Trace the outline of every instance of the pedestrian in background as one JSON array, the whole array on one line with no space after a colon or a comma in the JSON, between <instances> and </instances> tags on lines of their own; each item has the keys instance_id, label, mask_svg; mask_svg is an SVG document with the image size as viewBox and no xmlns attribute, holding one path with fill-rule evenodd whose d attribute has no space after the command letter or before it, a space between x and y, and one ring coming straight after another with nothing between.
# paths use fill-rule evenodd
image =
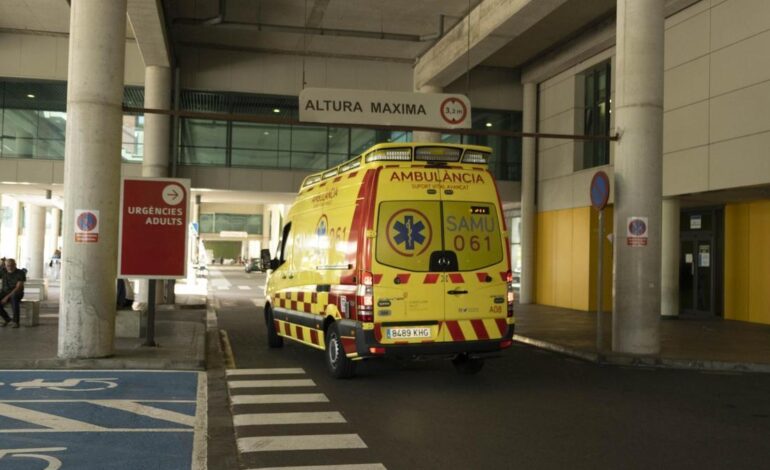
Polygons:
<instances>
[{"instance_id":1,"label":"pedestrian in background","mask_svg":"<svg viewBox=\"0 0 770 470\"><path fill-rule=\"evenodd\" d=\"M24 270L17 269L15 260L11 258L5 259L5 271L0 275L2 279L2 291L0 291L0 316L3 320L2 327L7 326L11 319L3 306L10 302L11 304L13 316L12 324L12 328L18 328L20 317L20 304L24 294L24 283L26 280L26 274Z\"/></svg>"}]
</instances>

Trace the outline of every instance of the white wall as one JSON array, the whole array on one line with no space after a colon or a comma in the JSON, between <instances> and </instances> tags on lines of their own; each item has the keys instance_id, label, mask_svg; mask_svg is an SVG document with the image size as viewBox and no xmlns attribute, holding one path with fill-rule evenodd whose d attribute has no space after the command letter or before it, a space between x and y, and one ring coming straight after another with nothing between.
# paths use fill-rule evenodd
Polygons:
<instances>
[{"instance_id":1,"label":"white wall","mask_svg":"<svg viewBox=\"0 0 770 470\"><path fill-rule=\"evenodd\" d=\"M51 80L67 80L68 58L68 38L64 35L44 35L9 33L0 32L0 77ZM129 39L126 43L125 80L126 85L143 85L144 79L144 65L136 42Z\"/></svg>"},{"instance_id":2,"label":"white wall","mask_svg":"<svg viewBox=\"0 0 770 470\"><path fill-rule=\"evenodd\" d=\"M666 19L665 41L664 134L663 151L664 175L663 195L670 196L766 184L770 184L770 53L770 2L763 0L703 0ZM582 134L582 93L581 72L595 64L614 56L614 47L586 58L582 55L591 42L587 36L573 41L574 45L555 55L564 66L554 63L554 55L536 61L522 73L524 79L538 78L540 87L539 132ZM587 190L596 168L579 171L580 143L541 138L538 149L539 168L538 210L546 211L591 205ZM606 31L593 32L595 45L606 44ZM542 70L559 71L544 78ZM612 163L615 145L610 144ZM614 91L615 68L613 63L613 87Z\"/></svg>"},{"instance_id":3,"label":"white wall","mask_svg":"<svg viewBox=\"0 0 770 470\"><path fill-rule=\"evenodd\" d=\"M664 143L664 195L674 195L764 184L770 183L770 53L770 2L763 0L704 0L669 19L666 28Z\"/></svg>"}]
</instances>

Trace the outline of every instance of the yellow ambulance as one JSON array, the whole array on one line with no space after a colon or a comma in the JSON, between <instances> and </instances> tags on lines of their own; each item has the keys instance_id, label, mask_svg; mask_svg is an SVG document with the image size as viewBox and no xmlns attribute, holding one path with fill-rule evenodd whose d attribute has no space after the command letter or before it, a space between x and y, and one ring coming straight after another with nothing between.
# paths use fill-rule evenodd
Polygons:
<instances>
[{"instance_id":1,"label":"yellow ambulance","mask_svg":"<svg viewBox=\"0 0 770 470\"><path fill-rule=\"evenodd\" d=\"M483 358L511 346L514 326L512 277L507 230L495 182L487 167L492 149L483 146L409 143L376 145L359 156L330 169L308 176L287 216L276 257L269 261L272 271L267 278L265 316L269 347L281 347L284 337L324 351L329 372L336 378L352 377L358 360L380 356L407 356L442 355L450 357L460 373L476 373L483 367Z\"/></svg>"}]
</instances>

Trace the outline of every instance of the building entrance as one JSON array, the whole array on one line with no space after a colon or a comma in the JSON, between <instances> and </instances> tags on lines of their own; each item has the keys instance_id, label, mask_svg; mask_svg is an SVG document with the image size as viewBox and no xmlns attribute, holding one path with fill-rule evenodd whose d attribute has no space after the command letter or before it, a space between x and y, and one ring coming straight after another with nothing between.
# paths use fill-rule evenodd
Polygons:
<instances>
[{"instance_id":1,"label":"building entrance","mask_svg":"<svg viewBox=\"0 0 770 470\"><path fill-rule=\"evenodd\" d=\"M723 209L683 210L681 217L680 256L680 313L685 315L708 316L720 316L722 312L722 289Z\"/></svg>"}]
</instances>

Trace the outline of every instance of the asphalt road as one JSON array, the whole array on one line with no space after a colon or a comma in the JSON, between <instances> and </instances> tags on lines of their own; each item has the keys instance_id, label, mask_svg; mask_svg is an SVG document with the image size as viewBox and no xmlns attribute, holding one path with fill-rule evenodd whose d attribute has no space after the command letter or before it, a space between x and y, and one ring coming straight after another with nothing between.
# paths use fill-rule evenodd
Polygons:
<instances>
[{"instance_id":1,"label":"asphalt road","mask_svg":"<svg viewBox=\"0 0 770 470\"><path fill-rule=\"evenodd\" d=\"M326 402L234 405L231 409L236 416L256 416L255 420L237 418L247 425L237 426L238 438L251 438L249 451L240 453L243 468L357 464L379 464L352 468L422 469L541 468L593 469L598 468L646 469L653 468L770 468L770 375L723 374L599 366L518 345L505 352L501 358L488 360L483 371L477 376L459 376L448 361L409 362L393 360L373 360L359 364L357 378L337 381L328 376L321 352L287 341L281 350L268 350L261 310L261 274L212 270L211 279L217 286L218 326L228 332L237 369L301 368L298 373L232 377L231 381L260 379L306 381L304 386L232 388L231 395L300 394L326 397ZM350 448L319 450L288 450L297 442L317 442L317 435L331 435L324 440ZM284 424L264 417L273 413L291 413L272 417L313 421L316 417L320 423ZM292 440L285 436L306 436Z\"/></svg>"}]
</instances>

